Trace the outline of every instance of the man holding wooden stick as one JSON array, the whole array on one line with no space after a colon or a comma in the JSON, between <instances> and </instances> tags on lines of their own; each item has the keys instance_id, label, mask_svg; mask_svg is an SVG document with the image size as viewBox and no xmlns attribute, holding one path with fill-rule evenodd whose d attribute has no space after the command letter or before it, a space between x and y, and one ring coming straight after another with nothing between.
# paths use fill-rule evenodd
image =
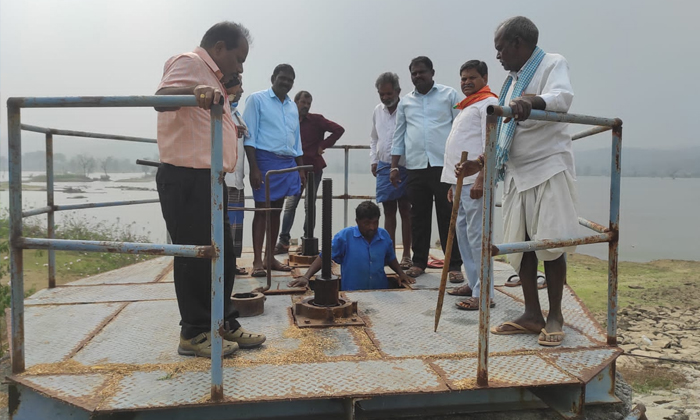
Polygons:
<instances>
[{"instance_id":1,"label":"man holding wooden stick","mask_svg":"<svg viewBox=\"0 0 700 420\"><path fill-rule=\"evenodd\" d=\"M447 194L448 201L452 202L456 192L457 179L454 170L462 151L467 151L470 156L481 156L484 152L486 136L487 106L498 105L497 95L491 92L488 84L488 69L485 62L478 60L469 60L460 67L460 87L466 98L454 106L460 111L454 121L446 143L444 159L445 164L442 171L441 182L452 185ZM455 233L468 281L465 285L447 292L452 295L467 297L455 304L459 310L479 310L482 233L483 198L483 169L476 174L464 177L462 184L461 196L458 202L458 213L455 226ZM490 294L490 307L495 307L493 283L491 281Z\"/></svg>"}]
</instances>

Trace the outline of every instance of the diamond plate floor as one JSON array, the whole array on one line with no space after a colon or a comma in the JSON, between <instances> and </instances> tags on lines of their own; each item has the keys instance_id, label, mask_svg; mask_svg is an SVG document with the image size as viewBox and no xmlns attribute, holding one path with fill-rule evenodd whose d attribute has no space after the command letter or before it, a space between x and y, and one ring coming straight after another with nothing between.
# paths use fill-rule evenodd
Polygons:
<instances>
[{"instance_id":1,"label":"diamond plate floor","mask_svg":"<svg viewBox=\"0 0 700 420\"><path fill-rule=\"evenodd\" d=\"M297 328L290 313L291 295L267 295L264 315L239 320L245 328L267 334L268 340L260 349L242 350L224 361L225 398L230 402L267 401L423 393L472 389L476 388L478 313L454 309L458 297L446 296L439 331L432 332L440 269L430 269L412 290L349 292L347 296L356 301L367 327ZM26 300L27 373L11 379L88 410L106 411L198 404L206 401L210 391L209 361L179 356L176 351L179 338L179 314L173 286L168 280L173 271L167 258L150 260L117 273L106 273L62 287L41 291ZM619 350L605 346L605 333L568 286L564 292L565 342L560 348L539 347L536 335L489 336L490 387L524 387L588 382L619 355ZM495 308L490 311L492 326L521 315L523 307L521 288L497 287ZM235 281L237 291L249 291L266 280L242 276ZM494 266L497 286L513 272L505 263ZM273 287L286 283L292 277L284 273L273 278ZM546 309L546 289L539 294Z\"/></svg>"}]
</instances>

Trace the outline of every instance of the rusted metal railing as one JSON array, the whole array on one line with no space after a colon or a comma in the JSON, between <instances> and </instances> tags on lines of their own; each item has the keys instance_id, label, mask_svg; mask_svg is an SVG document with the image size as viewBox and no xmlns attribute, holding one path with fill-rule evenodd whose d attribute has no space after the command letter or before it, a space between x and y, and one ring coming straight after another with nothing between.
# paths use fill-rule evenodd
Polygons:
<instances>
[{"instance_id":1,"label":"rusted metal railing","mask_svg":"<svg viewBox=\"0 0 700 420\"><path fill-rule=\"evenodd\" d=\"M75 250L80 251L168 255L183 257L208 258L212 260L211 317L212 355L211 370L211 396L214 401L223 399L222 339L220 332L223 325L223 217L224 205L223 201L222 118L223 106L214 104L211 109L211 245L206 246L70 240L55 240L54 215L56 211L136 204L155 203L157 199L71 205L55 205L54 196L53 135L60 135L152 143L157 143L154 139L44 128L21 124L20 109L25 108L145 107L172 107L197 106L196 99L190 95L184 96L79 97L37 98L11 98L7 100L10 185L10 261L12 285L11 298L12 330L11 344L12 372L17 375L25 370L23 249L47 249L49 256L49 287L55 287L55 250ZM44 133L46 137L47 206L22 212L21 145L21 132L23 130ZM22 218L45 213L48 217L48 238L26 238L22 236Z\"/></svg>"},{"instance_id":2,"label":"rusted metal railing","mask_svg":"<svg viewBox=\"0 0 700 420\"><path fill-rule=\"evenodd\" d=\"M615 346L617 342L617 279L619 227L622 121L616 118L604 118L581 115L536 110L532 111L529 118L534 120L592 125L595 127L572 136L572 141L613 129L612 141L609 227L579 217L579 224L596 232L596 234L567 238L560 238L493 245L493 228L494 194L496 179L496 159L497 127L498 117L512 117L511 109L507 107L489 106L488 111L484 174L482 253L482 290L490 290L493 280L492 259L494 255L518 253L578 245L607 242L609 246L607 337L608 345ZM480 293L480 303L477 384L484 387L488 387L488 349L490 316L489 293Z\"/></svg>"}]
</instances>

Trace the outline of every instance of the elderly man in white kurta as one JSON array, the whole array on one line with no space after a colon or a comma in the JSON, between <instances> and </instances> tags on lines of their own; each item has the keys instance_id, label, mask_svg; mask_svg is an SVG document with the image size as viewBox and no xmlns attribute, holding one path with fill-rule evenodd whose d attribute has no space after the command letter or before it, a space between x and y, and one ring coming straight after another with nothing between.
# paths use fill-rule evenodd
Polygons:
<instances>
[{"instance_id":1,"label":"elderly man in white kurta","mask_svg":"<svg viewBox=\"0 0 700 420\"><path fill-rule=\"evenodd\" d=\"M529 240L551 239L575 236L578 231L576 204L575 173L571 139L566 132L566 125L559 123L527 120L532 109L567 112L573 99L573 90L570 82L568 64L561 55L546 53L537 47L538 28L526 17L514 17L503 22L497 29L494 41L498 59L506 70L511 71L501 91L500 105L508 104L513 110L514 119L501 121L496 155L498 178L504 180L503 206L504 216L504 241L508 243ZM538 343L544 346L559 346L564 338L564 321L561 309L563 286L566 282L566 262L565 253L573 251L576 247L569 247L510 255L509 261L521 278L525 303L525 313L519 318L495 327L491 331L495 334L539 334ZM548 284L549 311L546 321L542 315L537 288L537 260L543 260Z\"/></svg>"}]
</instances>

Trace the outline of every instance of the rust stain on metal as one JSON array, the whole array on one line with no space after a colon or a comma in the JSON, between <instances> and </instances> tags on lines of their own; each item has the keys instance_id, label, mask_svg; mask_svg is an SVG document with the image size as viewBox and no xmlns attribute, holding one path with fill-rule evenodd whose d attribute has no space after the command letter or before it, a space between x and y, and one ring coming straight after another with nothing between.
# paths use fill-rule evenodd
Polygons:
<instances>
[{"instance_id":1,"label":"rust stain on metal","mask_svg":"<svg viewBox=\"0 0 700 420\"><path fill-rule=\"evenodd\" d=\"M212 385L211 388L211 400L215 402L218 402L223 401L224 397L223 390L223 385Z\"/></svg>"}]
</instances>

